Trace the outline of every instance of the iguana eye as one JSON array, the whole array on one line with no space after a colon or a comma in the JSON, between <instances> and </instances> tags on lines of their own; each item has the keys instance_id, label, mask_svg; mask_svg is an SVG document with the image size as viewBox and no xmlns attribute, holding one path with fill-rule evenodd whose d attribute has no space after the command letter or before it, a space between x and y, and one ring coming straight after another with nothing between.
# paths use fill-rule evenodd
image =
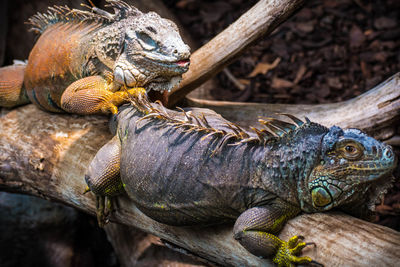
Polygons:
<instances>
[{"instance_id":1,"label":"iguana eye","mask_svg":"<svg viewBox=\"0 0 400 267\"><path fill-rule=\"evenodd\" d=\"M345 148L346 152L352 154L354 154L355 153L357 149L353 146L349 145L348 144Z\"/></svg>"},{"instance_id":2,"label":"iguana eye","mask_svg":"<svg viewBox=\"0 0 400 267\"><path fill-rule=\"evenodd\" d=\"M157 34L157 33L156 29L150 26L148 26L145 28L149 31L155 33L153 34Z\"/></svg>"},{"instance_id":3,"label":"iguana eye","mask_svg":"<svg viewBox=\"0 0 400 267\"><path fill-rule=\"evenodd\" d=\"M157 45L155 41L147 34L143 32L136 32L136 37L137 35L138 40L141 45L145 50L149 50L149 51L153 50L157 48Z\"/></svg>"},{"instance_id":4,"label":"iguana eye","mask_svg":"<svg viewBox=\"0 0 400 267\"><path fill-rule=\"evenodd\" d=\"M343 145L339 146L339 151L341 155L345 158L349 160L356 160L360 158L362 156L363 152L363 147L357 143L348 143L346 142L341 144Z\"/></svg>"}]
</instances>

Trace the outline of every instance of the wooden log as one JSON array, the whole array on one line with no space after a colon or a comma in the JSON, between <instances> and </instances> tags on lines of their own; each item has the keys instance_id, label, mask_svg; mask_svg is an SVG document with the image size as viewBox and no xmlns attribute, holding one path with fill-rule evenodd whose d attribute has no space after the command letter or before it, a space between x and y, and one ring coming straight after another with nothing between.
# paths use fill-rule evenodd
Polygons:
<instances>
[{"instance_id":1,"label":"wooden log","mask_svg":"<svg viewBox=\"0 0 400 267\"><path fill-rule=\"evenodd\" d=\"M199 267L203 266L204 259L185 254L172 250L163 244L158 237L143 232L133 227L111 222L104 227L108 239L112 245L121 267L142 266L163 266L186 267Z\"/></svg>"},{"instance_id":2,"label":"wooden log","mask_svg":"<svg viewBox=\"0 0 400 267\"><path fill-rule=\"evenodd\" d=\"M273 116L277 113L287 113L295 115L301 118L307 117L314 121L327 126L336 125L345 128L357 128L362 129L377 138L383 140L391 138L395 133L397 125L393 122L400 120L400 73L397 73L367 92L355 98L342 102L326 104L306 105L273 104L253 103L244 103L220 101L214 101L188 98L187 101L188 106L210 108L228 119L246 127L257 124L258 116Z\"/></svg>"},{"instance_id":3,"label":"wooden log","mask_svg":"<svg viewBox=\"0 0 400 267\"><path fill-rule=\"evenodd\" d=\"M192 54L191 59L191 65L188 72L183 75L183 79L179 86L171 91L166 97L164 101L169 106L173 106L187 94L216 74L226 66L257 39L270 33L298 9L304 2L304 0L261 0L236 21L206 44Z\"/></svg>"},{"instance_id":4,"label":"wooden log","mask_svg":"<svg viewBox=\"0 0 400 267\"><path fill-rule=\"evenodd\" d=\"M0 189L8 191L26 193L61 202L95 215L95 200L92 194L82 194L86 186L83 178L89 163L99 148L111 137L108 130L106 117L51 114L41 111L31 104L11 111L0 118ZM385 227L372 224L349 216L348 215L324 214L302 215L289 222L279 236L285 239L294 234L303 234L307 241L317 242L317 248L310 247L304 250L304 255L312 255L314 259L329 266L335 265L352 266L367 263L373 267L383 263L387 266L395 266L400 260L400 233ZM270 266L272 261L258 258L250 254L232 238L232 225L221 225L204 228L196 227L173 227L158 223L141 213L125 195L118 198L120 207L112 217L112 221L135 227L158 236L203 258L222 265Z\"/></svg>"}]
</instances>

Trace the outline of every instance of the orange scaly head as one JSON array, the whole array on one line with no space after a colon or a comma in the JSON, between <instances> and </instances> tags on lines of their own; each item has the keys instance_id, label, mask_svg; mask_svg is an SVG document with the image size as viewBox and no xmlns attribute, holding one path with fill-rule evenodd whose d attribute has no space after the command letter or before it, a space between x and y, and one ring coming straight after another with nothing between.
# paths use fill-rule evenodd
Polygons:
<instances>
[{"instance_id":1,"label":"orange scaly head","mask_svg":"<svg viewBox=\"0 0 400 267\"><path fill-rule=\"evenodd\" d=\"M109 24L100 30L93 41L95 52L98 58L113 71L115 81L130 88L135 87L145 87L147 91L152 90L160 91L171 90L176 84L180 82L182 74L188 70L189 66L190 48L184 43L174 22L167 19L162 18L157 14L153 12L143 13L137 9L120 1L109 1L110 5L114 7L115 13L113 14L94 8L93 11L98 12L109 19Z\"/></svg>"},{"instance_id":2,"label":"orange scaly head","mask_svg":"<svg viewBox=\"0 0 400 267\"><path fill-rule=\"evenodd\" d=\"M89 7L92 11L86 11L57 6L50 7L46 14L38 14L29 19L29 23L33 25L32 30L46 35L46 29L55 24L65 25L67 38L60 38L56 46L63 46L58 43L62 41L71 39L71 43L78 44L83 48L74 53L79 54L84 62L80 62L75 55L73 61L79 61L81 67L94 66L94 69L86 69L77 75L83 77L99 73L105 75L104 73L111 71L115 85L112 90L117 90L124 85L129 88L138 87L145 87L147 91L152 90L161 91L170 90L181 81L182 75L189 69L190 48L184 42L175 23L167 19L162 18L155 12L143 13L136 8L120 0L106 0L107 6L115 9L113 14L96 7ZM72 40L70 29L78 28L79 40ZM57 38L51 36L48 40L52 42ZM61 65L69 66L70 62L66 62Z\"/></svg>"}]
</instances>

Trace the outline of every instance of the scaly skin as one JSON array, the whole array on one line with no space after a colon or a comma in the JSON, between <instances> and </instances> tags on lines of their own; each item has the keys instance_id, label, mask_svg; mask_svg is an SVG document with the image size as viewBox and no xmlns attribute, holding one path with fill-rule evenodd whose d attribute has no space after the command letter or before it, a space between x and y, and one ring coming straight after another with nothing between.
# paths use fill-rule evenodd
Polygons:
<instances>
[{"instance_id":1,"label":"scaly skin","mask_svg":"<svg viewBox=\"0 0 400 267\"><path fill-rule=\"evenodd\" d=\"M172 89L181 79L182 74L188 70L190 53L189 48L181 39L176 24L159 16L155 12L143 13L119 0L107 0L116 13L114 15L93 6L91 12L71 9L57 6L50 8L47 14L37 14L28 21L33 25L33 30L41 34L31 52L26 66L11 66L0 69L0 106L11 107L33 102L44 110L55 112L65 112L83 114L105 113L110 112L114 114L118 111L117 107L127 101L129 95L140 95L150 90L164 91Z\"/></svg>"},{"instance_id":2,"label":"scaly skin","mask_svg":"<svg viewBox=\"0 0 400 267\"><path fill-rule=\"evenodd\" d=\"M293 120L295 124L269 118L259 120L266 128L247 131L225 120L221 116L207 109L195 109L179 112L168 110L157 104L151 104L146 100L133 100L134 107L123 107L110 126L116 133L115 137L98 152L90 166L85 178L89 187L101 202L98 210L99 222L102 226L106 220L104 212L104 198L110 198L125 190L136 206L144 213L155 220L169 225L188 225L218 223L236 220L233 231L236 239L254 255L271 258L280 266L291 266L295 264L311 262L310 257L296 257L306 245L298 235L286 242L276 236L287 221L301 212L321 212L336 208L350 211L349 207L355 207L359 210L371 208L393 182L391 173L397 163L391 147L380 142L355 129L328 128L309 121L304 122L290 115L285 115Z\"/></svg>"}]
</instances>

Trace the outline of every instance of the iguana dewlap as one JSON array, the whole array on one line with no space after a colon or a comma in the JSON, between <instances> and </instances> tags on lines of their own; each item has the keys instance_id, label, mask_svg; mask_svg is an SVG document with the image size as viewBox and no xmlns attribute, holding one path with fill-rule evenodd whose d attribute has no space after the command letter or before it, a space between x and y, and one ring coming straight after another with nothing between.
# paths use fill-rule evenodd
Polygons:
<instances>
[{"instance_id":1,"label":"iguana dewlap","mask_svg":"<svg viewBox=\"0 0 400 267\"><path fill-rule=\"evenodd\" d=\"M141 94L151 89L160 91L169 90L179 83L183 73L187 71L189 66L190 49L181 39L177 27L172 21L162 18L154 12L144 13L120 0L108 0L109 5L115 10L114 15L93 6L92 11L72 10L67 7L50 7L47 13L34 15L29 21L33 26L33 30L41 34L30 53L27 65L16 65L0 68L0 106L11 107L31 102L48 111L87 114L107 112L117 113L117 105L126 102L127 96Z\"/></svg>"},{"instance_id":2,"label":"iguana dewlap","mask_svg":"<svg viewBox=\"0 0 400 267\"><path fill-rule=\"evenodd\" d=\"M358 215L366 215L393 182L392 172L396 165L396 159L391 147L356 129L342 129L335 126L328 128L308 120L302 121L290 115L292 123L270 118L260 120L265 128L248 131L224 119L216 113L206 109L194 109L178 112L166 109L159 105L138 99L133 102L134 107L122 107L110 126L116 134L97 154L88 169L86 180L91 191L97 195L99 224L104 224L104 201L125 191L139 209L154 220L171 225L206 225L231 221L236 222L233 230L235 238L250 252L260 257L271 257L279 266L292 266L296 263L311 262L310 258L296 256L306 244L298 236L284 242L276 236L287 221L301 212L321 212L333 209L339 209Z\"/></svg>"}]
</instances>

